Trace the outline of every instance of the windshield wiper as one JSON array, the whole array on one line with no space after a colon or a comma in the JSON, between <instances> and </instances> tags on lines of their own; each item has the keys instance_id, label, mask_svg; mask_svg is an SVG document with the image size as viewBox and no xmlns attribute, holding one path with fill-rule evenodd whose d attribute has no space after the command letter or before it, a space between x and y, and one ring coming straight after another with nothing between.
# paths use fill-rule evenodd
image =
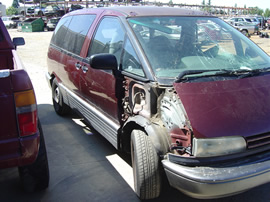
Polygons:
<instances>
[{"instance_id":1,"label":"windshield wiper","mask_svg":"<svg viewBox=\"0 0 270 202\"><path fill-rule=\"evenodd\" d=\"M229 75L231 71L230 70L222 69L213 69L209 70L187 70L183 71L180 73L175 81L176 83L181 82L186 80L185 77L185 76L189 75L200 74L207 72L214 72L212 71L217 72L213 75L227 74Z\"/></svg>"},{"instance_id":2,"label":"windshield wiper","mask_svg":"<svg viewBox=\"0 0 270 202\"><path fill-rule=\"evenodd\" d=\"M236 71L236 72L242 74L237 78L241 78L239 79L243 78L255 76L265 72L269 72L270 71L270 67L266 67L268 68L257 69L240 71Z\"/></svg>"},{"instance_id":3,"label":"windshield wiper","mask_svg":"<svg viewBox=\"0 0 270 202\"><path fill-rule=\"evenodd\" d=\"M189 75L200 74L207 72L211 72L215 71L215 73L210 75L201 75L201 77L218 76L235 76L239 79L243 79L242 78L254 76L264 72L268 72L270 71L270 67L266 67L268 68L258 69L241 69L235 70L225 69L221 69L203 70L186 70L180 73L177 78L175 82L178 83L178 82L187 81L187 78L184 78Z\"/></svg>"}]
</instances>

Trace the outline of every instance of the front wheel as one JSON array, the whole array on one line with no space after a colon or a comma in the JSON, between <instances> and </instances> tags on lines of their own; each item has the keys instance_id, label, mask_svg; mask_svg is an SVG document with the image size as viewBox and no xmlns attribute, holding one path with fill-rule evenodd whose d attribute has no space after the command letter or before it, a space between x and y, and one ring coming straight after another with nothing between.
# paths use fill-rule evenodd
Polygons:
<instances>
[{"instance_id":1,"label":"front wheel","mask_svg":"<svg viewBox=\"0 0 270 202\"><path fill-rule=\"evenodd\" d=\"M133 171L134 181L134 185L135 191L139 198L143 200L157 198L160 194L161 186L161 182L160 165L159 158L152 143L150 139L144 131L138 130L133 130L131 134L131 154Z\"/></svg>"},{"instance_id":2,"label":"front wheel","mask_svg":"<svg viewBox=\"0 0 270 202\"><path fill-rule=\"evenodd\" d=\"M241 33L246 36L248 37L249 35L247 30L242 30Z\"/></svg>"}]
</instances>

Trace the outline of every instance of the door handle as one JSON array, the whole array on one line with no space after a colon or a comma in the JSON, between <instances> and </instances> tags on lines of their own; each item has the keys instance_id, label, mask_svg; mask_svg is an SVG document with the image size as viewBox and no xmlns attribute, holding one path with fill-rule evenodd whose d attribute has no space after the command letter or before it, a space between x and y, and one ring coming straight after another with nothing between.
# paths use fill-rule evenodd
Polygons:
<instances>
[{"instance_id":1,"label":"door handle","mask_svg":"<svg viewBox=\"0 0 270 202\"><path fill-rule=\"evenodd\" d=\"M83 65L82 69L85 74L88 70L88 67L85 65Z\"/></svg>"},{"instance_id":2,"label":"door handle","mask_svg":"<svg viewBox=\"0 0 270 202\"><path fill-rule=\"evenodd\" d=\"M79 70L80 70L81 66L79 62L78 61L75 65L76 69Z\"/></svg>"}]
</instances>

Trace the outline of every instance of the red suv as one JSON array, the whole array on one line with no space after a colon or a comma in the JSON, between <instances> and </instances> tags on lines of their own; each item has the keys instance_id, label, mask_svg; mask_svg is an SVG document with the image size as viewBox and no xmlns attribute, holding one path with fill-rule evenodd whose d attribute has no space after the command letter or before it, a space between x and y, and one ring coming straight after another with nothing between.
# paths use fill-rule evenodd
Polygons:
<instances>
[{"instance_id":1,"label":"red suv","mask_svg":"<svg viewBox=\"0 0 270 202\"><path fill-rule=\"evenodd\" d=\"M269 56L250 40L228 24L216 17L210 16L203 12L175 8L134 6L135 7L119 7L88 9L72 12L64 16L59 22L52 37L48 52L48 82L52 90L54 109L60 115L66 115L71 108L76 111L117 149L131 153L136 194L142 199L151 199L159 196L162 185L162 173L164 169L170 185L195 198L217 198L239 193L259 185L270 182L270 140L270 104L270 61Z\"/></svg>"},{"instance_id":2,"label":"red suv","mask_svg":"<svg viewBox=\"0 0 270 202\"><path fill-rule=\"evenodd\" d=\"M33 191L47 188L49 183L49 172L46 148L41 126L38 118L37 105L34 90L30 79L22 64L19 59L15 50L16 46L24 44L24 38L14 38L12 42L8 33L1 19L0 20L0 112L0 169L14 167L18 167L21 180L23 186L26 191Z\"/></svg>"}]
</instances>

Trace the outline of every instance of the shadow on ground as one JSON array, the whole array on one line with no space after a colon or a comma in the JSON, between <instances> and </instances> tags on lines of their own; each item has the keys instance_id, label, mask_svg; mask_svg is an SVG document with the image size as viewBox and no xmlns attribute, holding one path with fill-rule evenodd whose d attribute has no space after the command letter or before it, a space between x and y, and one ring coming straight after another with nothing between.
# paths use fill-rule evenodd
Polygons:
<instances>
[{"instance_id":1,"label":"shadow on ground","mask_svg":"<svg viewBox=\"0 0 270 202\"><path fill-rule=\"evenodd\" d=\"M123 158L130 166L130 159L129 155L119 152L107 141L98 133L90 130L87 126L78 124L79 117L74 113L66 117L57 116L54 111L52 105L46 104L41 104L38 106L39 112L39 116L42 126L45 138L49 162L50 174L50 184L47 190L35 193L26 193L21 190L19 176L16 168L0 170L0 201L21 201L33 202L40 201L63 201L67 202L72 201L108 201L112 202L117 201L140 201L134 192L126 182L105 157L116 154ZM243 201L247 202L270 201L270 196L269 189L270 183L241 194L234 196L216 200L204 200L202 201L221 202ZM165 186L161 195L158 199L148 201L153 202L163 202L169 200L170 202L179 201L190 202L203 200L193 199L172 188L165 182Z\"/></svg>"}]
</instances>

